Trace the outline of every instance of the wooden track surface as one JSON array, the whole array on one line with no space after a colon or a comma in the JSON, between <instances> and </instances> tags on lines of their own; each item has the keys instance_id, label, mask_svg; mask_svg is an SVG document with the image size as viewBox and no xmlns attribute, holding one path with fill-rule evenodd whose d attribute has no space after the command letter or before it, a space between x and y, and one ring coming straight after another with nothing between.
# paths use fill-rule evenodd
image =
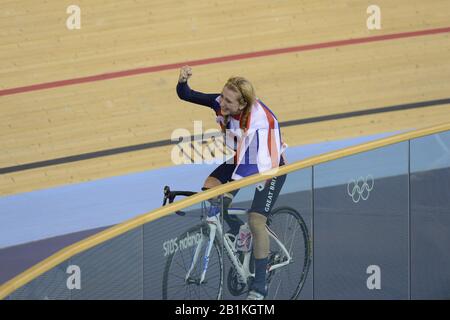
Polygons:
<instances>
[{"instance_id":1,"label":"wooden track surface","mask_svg":"<svg viewBox=\"0 0 450 320\"><path fill-rule=\"evenodd\" d=\"M366 27L368 1L233 1L225 3L218 1L78 1L81 11L81 29L70 31L65 26L69 1L3 1L0 13L0 90L139 68L264 50L405 32L450 27L450 1L378 1L382 15L382 29L369 31ZM450 98L450 32L438 34L335 47L197 66L190 84L195 90L218 93L229 75L243 75L253 82L259 97L274 111L281 122L423 101ZM174 69L113 79L0 96L1 125L0 130L0 168L150 142L169 139L174 129L183 128L193 131L193 120L203 120L204 129L217 128L211 110L180 101L174 92L179 71ZM170 158L171 146L167 146L0 175L0 195L10 194L172 165ZM283 128L284 139L291 146L411 128L419 128L450 120L450 104L313 123Z\"/></svg>"}]
</instances>

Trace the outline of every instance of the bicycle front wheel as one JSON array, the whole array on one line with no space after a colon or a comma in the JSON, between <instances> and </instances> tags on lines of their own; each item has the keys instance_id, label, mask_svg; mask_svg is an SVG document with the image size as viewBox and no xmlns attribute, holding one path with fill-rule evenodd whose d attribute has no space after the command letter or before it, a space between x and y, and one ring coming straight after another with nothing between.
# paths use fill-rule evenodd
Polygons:
<instances>
[{"instance_id":1,"label":"bicycle front wheel","mask_svg":"<svg viewBox=\"0 0 450 320\"><path fill-rule=\"evenodd\" d=\"M295 210L289 207L281 207L272 211L268 218L267 223L270 229L274 231L278 238L284 245L292 259L292 262L268 273L268 294L267 299L281 299L285 300L292 299L296 299L299 295L305 283L309 269L311 258L311 244L307 226L300 214ZM279 246L275 244L275 241L270 241L269 266L285 261L287 259Z\"/></svg>"},{"instance_id":2,"label":"bicycle front wheel","mask_svg":"<svg viewBox=\"0 0 450 320\"><path fill-rule=\"evenodd\" d=\"M209 227L205 223L190 229L177 238L178 249L167 258L163 279L163 290L162 299L167 300L218 300L222 298L223 273L222 270L223 265L222 256L222 247L216 238L213 247L210 253L208 266L204 281L200 284L200 278L203 270L205 254L209 239ZM200 250L193 268L188 278L186 278L198 246Z\"/></svg>"}]
</instances>

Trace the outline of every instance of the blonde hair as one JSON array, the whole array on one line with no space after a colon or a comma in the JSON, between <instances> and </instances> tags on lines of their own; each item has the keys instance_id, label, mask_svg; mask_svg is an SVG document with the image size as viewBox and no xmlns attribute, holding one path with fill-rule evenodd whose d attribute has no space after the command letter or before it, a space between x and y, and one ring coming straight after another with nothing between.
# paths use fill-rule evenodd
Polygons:
<instances>
[{"instance_id":1,"label":"blonde hair","mask_svg":"<svg viewBox=\"0 0 450 320\"><path fill-rule=\"evenodd\" d=\"M230 77L224 86L233 91L241 94L239 101L240 104L246 104L246 105L242 112L241 116L240 125L240 129L245 131L247 127L247 123L250 112L252 107L256 100L255 91L252 84L246 79L242 77ZM222 129L225 133L225 127L229 120L229 116L224 116L224 125Z\"/></svg>"}]
</instances>

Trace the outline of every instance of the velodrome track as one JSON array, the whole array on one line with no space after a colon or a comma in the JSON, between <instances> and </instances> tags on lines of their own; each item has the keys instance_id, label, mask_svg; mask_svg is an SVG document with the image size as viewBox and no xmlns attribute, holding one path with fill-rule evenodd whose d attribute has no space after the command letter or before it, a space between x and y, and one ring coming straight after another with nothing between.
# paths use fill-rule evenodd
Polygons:
<instances>
[{"instance_id":1,"label":"velodrome track","mask_svg":"<svg viewBox=\"0 0 450 320\"><path fill-rule=\"evenodd\" d=\"M364 1L318 1L313 5L295 1L247 1L239 4L239 13L228 3L204 1L179 4L175 1L80 2L82 24L80 30L68 30L65 24L67 4L57 1L9 2L3 5L1 22L0 103L3 125L0 130L0 194L4 195L152 169L171 165L169 140L174 129L183 128L193 131L193 120L202 120L204 129L216 128L215 119L207 109L181 102L174 92L179 67L189 62L194 65L193 89L216 93L231 74L242 74L253 81L258 95L275 112L283 126L284 139L290 146L404 129L418 128L442 122L449 114L449 48L448 2L436 0L427 3L420 1L381 1L382 25L381 30L368 30L366 25L368 4Z\"/></svg>"}]
</instances>

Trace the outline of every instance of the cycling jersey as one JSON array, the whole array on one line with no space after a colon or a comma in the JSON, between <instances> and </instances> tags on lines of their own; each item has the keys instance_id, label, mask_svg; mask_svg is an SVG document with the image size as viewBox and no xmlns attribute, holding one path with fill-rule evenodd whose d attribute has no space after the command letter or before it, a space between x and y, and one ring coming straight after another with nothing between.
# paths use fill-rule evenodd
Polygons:
<instances>
[{"instance_id":1,"label":"cycling jersey","mask_svg":"<svg viewBox=\"0 0 450 320\"><path fill-rule=\"evenodd\" d=\"M242 120L240 116L230 116L228 123L224 124L224 117L221 113L220 102L220 94L207 94L191 90L186 82L177 84L177 93L180 98L186 101L206 106L214 110L216 115L216 120L225 131L225 139L227 146L235 151L234 161L235 167L231 177L234 181L254 174L263 172L279 166L281 154L285 151L287 145L282 142L278 120L271 110L259 99L256 100L251 109L247 122L246 131L241 131L240 126Z\"/></svg>"}]
</instances>

